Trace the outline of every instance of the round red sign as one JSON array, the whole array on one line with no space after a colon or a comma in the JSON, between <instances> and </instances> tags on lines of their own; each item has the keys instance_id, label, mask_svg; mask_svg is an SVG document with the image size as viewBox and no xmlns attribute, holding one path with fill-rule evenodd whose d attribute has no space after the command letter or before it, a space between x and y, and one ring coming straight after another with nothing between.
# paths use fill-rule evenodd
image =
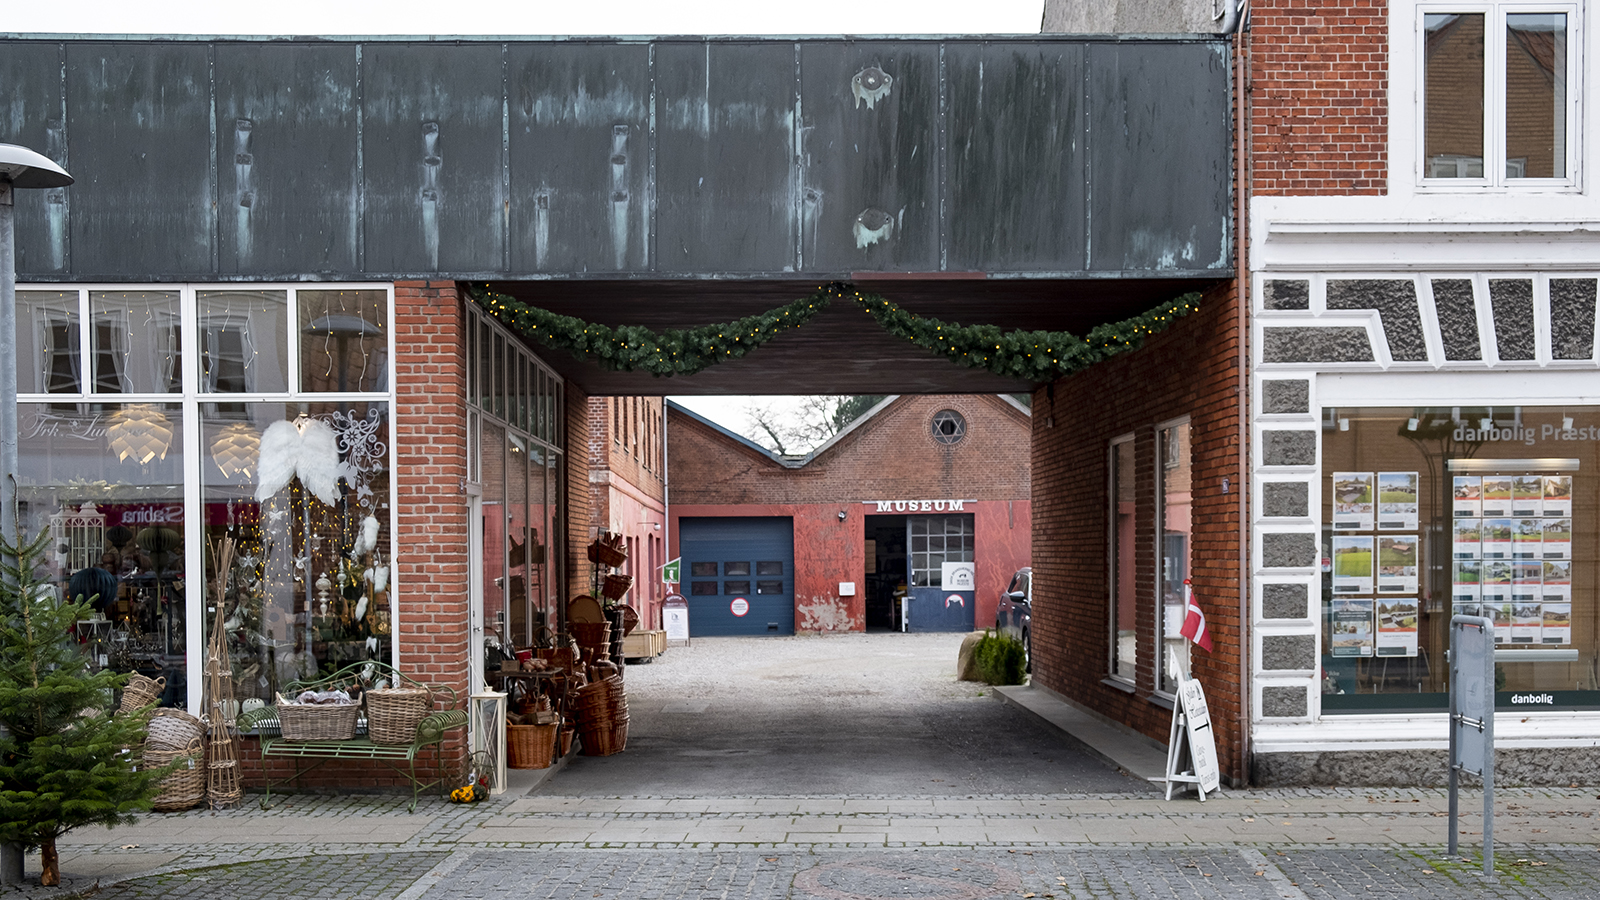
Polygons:
<instances>
[{"instance_id":1,"label":"round red sign","mask_svg":"<svg viewBox=\"0 0 1600 900\"><path fill-rule=\"evenodd\" d=\"M751 607L749 603L744 597L734 598L730 606L731 613L738 617L742 617L746 615Z\"/></svg>"}]
</instances>

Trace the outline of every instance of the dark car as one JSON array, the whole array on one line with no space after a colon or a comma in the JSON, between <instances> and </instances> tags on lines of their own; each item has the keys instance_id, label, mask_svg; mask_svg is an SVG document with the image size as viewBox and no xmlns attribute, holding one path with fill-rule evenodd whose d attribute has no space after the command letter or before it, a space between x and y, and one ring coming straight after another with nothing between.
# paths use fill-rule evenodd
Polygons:
<instances>
[{"instance_id":1,"label":"dark car","mask_svg":"<svg viewBox=\"0 0 1600 900\"><path fill-rule=\"evenodd\" d=\"M1000 633L1007 634L1021 641L1027 654L1027 671L1031 672L1031 568L1025 567L1015 573L1007 588L1000 596L997 606L997 628Z\"/></svg>"}]
</instances>

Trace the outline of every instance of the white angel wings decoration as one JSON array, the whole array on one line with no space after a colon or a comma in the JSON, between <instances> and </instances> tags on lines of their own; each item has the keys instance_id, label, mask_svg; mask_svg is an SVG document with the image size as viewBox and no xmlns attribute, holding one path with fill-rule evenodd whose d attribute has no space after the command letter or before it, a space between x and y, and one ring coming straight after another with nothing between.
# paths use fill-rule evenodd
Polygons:
<instances>
[{"instance_id":1,"label":"white angel wings decoration","mask_svg":"<svg viewBox=\"0 0 1600 900\"><path fill-rule=\"evenodd\" d=\"M354 483L356 474L352 465L340 461L337 435L331 426L321 420L303 418L297 421L278 421L269 426L262 436L259 455L256 501L265 502L297 476L308 491L326 505L333 506L340 498L339 483L342 478Z\"/></svg>"}]
</instances>

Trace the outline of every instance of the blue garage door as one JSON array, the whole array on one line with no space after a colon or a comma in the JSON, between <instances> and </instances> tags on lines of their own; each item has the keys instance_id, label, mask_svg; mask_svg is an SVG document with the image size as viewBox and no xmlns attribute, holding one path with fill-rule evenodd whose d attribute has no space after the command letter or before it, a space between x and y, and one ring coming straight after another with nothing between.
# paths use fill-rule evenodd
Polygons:
<instances>
[{"instance_id":1,"label":"blue garage door","mask_svg":"<svg viewBox=\"0 0 1600 900\"><path fill-rule=\"evenodd\" d=\"M730 635L790 635L794 633L793 572L793 519L785 517L729 517L725 518L683 518L680 523L683 592L689 603L691 637Z\"/></svg>"}]
</instances>

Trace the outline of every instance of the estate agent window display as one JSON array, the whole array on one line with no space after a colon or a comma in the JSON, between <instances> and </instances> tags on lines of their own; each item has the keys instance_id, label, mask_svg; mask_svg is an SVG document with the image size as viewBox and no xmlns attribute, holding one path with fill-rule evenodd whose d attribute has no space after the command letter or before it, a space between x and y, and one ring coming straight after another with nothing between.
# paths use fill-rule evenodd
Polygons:
<instances>
[{"instance_id":1,"label":"estate agent window display","mask_svg":"<svg viewBox=\"0 0 1600 900\"><path fill-rule=\"evenodd\" d=\"M51 530L47 574L68 592L93 584L102 596L93 619L80 623L80 635L99 664L167 679L162 705L191 707L199 701L201 653L215 614L205 587L215 576L211 546L228 534L238 543L223 610L237 698L271 703L279 685L365 659L392 660L390 603L391 457L390 293L386 287L179 288L18 290L18 353L21 523L28 534Z\"/></svg>"},{"instance_id":2,"label":"estate agent window display","mask_svg":"<svg viewBox=\"0 0 1600 900\"><path fill-rule=\"evenodd\" d=\"M1324 409L1323 478L1322 703L1324 713L1444 709L1447 705L1448 622L1454 613L1493 618L1502 658L1496 668L1498 703L1513 709L1600 709L1596 551L1600 536L1600 412L1552 407L1455 407L1451 408L1332 408Z\"/></svg>"}]
</instances>

